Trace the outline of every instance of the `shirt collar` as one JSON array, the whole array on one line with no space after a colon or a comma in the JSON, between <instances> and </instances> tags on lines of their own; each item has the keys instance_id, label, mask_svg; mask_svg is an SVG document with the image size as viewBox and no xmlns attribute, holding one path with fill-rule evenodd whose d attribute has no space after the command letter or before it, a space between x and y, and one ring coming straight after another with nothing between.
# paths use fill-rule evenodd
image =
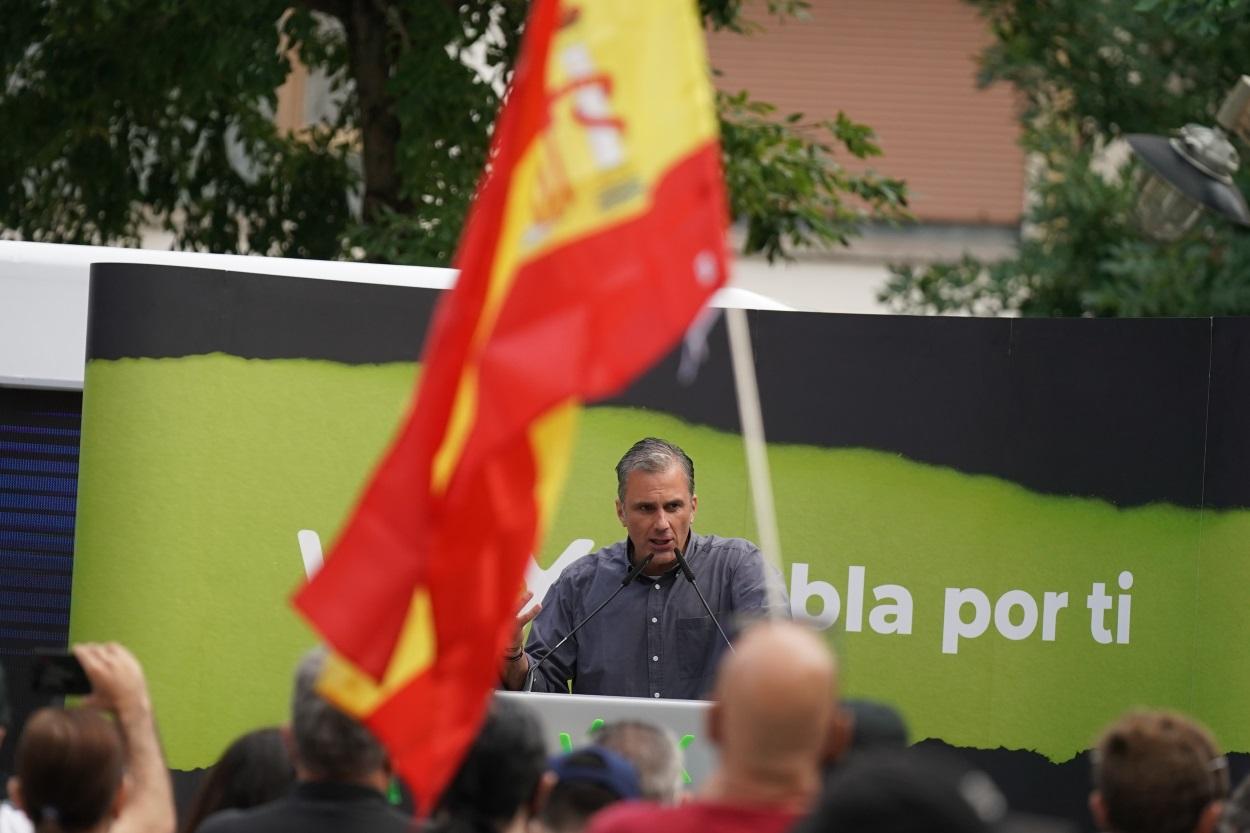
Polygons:
<instances>
[{"instance_id":1,"label":"shirt collar","mask_svg":"<svg viewBox=\"0 0 1250 833\"><path fill-rule=\"evenodd\" d=\"M658 576L647 576L640 574L634 581L645 583L666 582L673 580L680 570L679 565L674 564L670 569ZM624 551L624 567L626 574L633 567L633 560L634 546L631 539L626 537ZM699 538L692 528L689 534L687 547L683 554L688 560L693 552L697 550L699 542Z\"/></svg>"},{"instance_id":2,"label":"shirt collar","mask_svg":"<svg viewBox=\"0 0 1250 833\"><path fill-rule=\"evenodd\" d=\"M299 797L312 800L345 801L376 800L385 802L385 796L374 788L360 784L334 781L300 781L295 785L294 792Z\"/></svg>"}]
</instances>

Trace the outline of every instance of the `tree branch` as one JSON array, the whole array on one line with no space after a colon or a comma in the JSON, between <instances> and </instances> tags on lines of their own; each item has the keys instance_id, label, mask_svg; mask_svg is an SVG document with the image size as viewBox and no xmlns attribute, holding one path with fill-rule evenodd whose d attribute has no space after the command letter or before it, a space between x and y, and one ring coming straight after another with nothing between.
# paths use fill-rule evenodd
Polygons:
<instances>
[{"instance_id":1,"label":"tree branch","mask_svg":"<svg viewBox=\"0 0 1250 833\"><path fill-rule=\"evenodd\" d=\"M400 125L392 95L388 88L392 67L388 37L391 26L384 3L360 2L351 4L344 22L347 39L349 68L355 84L358 101L364 187L362 217L367 222L375 219L387 209L401 211L407 208L401 198L402 180L398 159Z\"/></svg>"}]
</instances>

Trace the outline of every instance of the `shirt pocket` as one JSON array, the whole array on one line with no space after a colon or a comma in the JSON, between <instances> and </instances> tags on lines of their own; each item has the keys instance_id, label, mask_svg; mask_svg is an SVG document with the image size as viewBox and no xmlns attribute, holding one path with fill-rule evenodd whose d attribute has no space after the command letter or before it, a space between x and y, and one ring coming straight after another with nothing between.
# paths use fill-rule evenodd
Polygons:
<instances>
[{"instance_id":1,"label":"shirt pocket","mask_svg":"<svg viewBox=\"0 0 1250 833\"><path fill-rule=\"evenodd\" d=\"M678 679L683 682L701 679L716 655L714 638L717 628L710 617L678 618L676 632L676 651L678 663Z\"/></svg>"}]
</instances>

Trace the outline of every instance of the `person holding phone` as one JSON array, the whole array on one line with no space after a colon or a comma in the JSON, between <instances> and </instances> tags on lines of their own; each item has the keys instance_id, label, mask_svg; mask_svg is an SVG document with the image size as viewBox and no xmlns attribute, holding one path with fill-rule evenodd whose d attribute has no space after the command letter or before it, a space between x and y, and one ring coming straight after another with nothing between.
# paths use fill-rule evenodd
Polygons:
<instances>
[{"instance_id":1,"label":"person holding phone","mask_svg":"<svg viewBox=\"0 0 1250 833\"><path fill-rule=\"evenodd\" d=\"M77 708L49 707L37 711L25 724L16 752L15 773L8 783L9 797L31 820L39 833L174 833L176 822L171 783L159 742L144 674L136 658L123 646L112 643L75 645L73 655L80 664L92 691Z\"/></svg>"}]
</instances>

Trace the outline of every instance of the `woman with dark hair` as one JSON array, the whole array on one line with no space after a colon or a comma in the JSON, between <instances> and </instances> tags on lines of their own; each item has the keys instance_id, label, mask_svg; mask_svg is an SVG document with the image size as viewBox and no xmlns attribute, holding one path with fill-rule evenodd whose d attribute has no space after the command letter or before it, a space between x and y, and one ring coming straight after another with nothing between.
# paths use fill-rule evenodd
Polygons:
<instances>
[{"instance_id":1,"label":"woman with dark hair","mask_svg":"<svg viewBox=\"0 0 1250 833\"><path fill-rule=\"evenodd\" d=\"M209 771L197 790L183 827L183 833L193 833L209 815L223 809L246 809L267 803L287 793L295 782L295 772L282 732L277 728L264 728L245 734L234 741Z\"/></svg>"},{"instance_id":2,"label":"woman with dark hair","mask_svg":"<svg viewBox=\"0 0 1250 833\"><path fill-rule=\"evenodd\" d=\"M137 660L122 645L79 645L73 649L92 686L92 693L80 709L46 708L35 713L26 724L16 750L15 773L8 786L11 799L32 821L39 833L174 833L175 817L168 771L160 750L145 680ZM115 720L108 719L104 712L111 712Z\"/></svg>"},{"instance_id":3,"label":"woman with dark hair","mask_svg":"<svg viewBox=\"0 0 1250 833\"><path fill-rule=\"evenodd\" d=\"M39 831L85 831L109 820L114 813L114 805L121 801L124 760L121 736L116 726L99 711L89 708L72 709L46 708L34 714L25 726L16 754L16 803L20 804Z\"/></svg>"},{"instance_id":4,"label":"woman with dark hair","mask_svg":"<svg viewBox=\"0 0 1250 833\"><path fill-rule=\"evenodd\" d=\"M546 774L546 750L539 721L530 708L513 700L496 696L489 709L486 719L459 770L437 804L426 833L521 833L538 813L554 779Z\"/></svg>"}]
</instances>

